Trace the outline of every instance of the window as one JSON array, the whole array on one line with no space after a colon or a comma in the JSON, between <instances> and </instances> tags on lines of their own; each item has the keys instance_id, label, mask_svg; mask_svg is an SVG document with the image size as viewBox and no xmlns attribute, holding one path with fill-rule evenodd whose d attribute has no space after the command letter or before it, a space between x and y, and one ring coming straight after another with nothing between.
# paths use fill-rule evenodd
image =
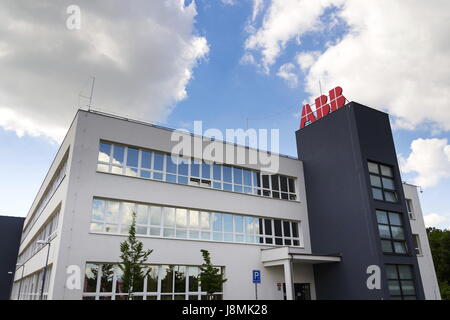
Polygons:
<instances>
[{"instance_id":1,"label":"window","mask_svg":"<svg viewBox=\"0 0 450 320\"><path fill-rule=\"evenodd\" d=\"M293 201L297 199L295 184L296 179L280 175L261 174L259 171L207 162L148 150L101 141L99 147L97 171L124 175L187 185L191 185L228 191L262 196Z\"/></svg>"},{"instance_id":2,"label":"window","mask_svg":"<svg viewBox=\"0 0 450 320\"><path fill-rule=\"evenodd\" d=\"M391 202L397 202L397 195L395 189L394 177L392 167L372 162L368 162L368 166L370 178L370 182L372 187L372 194L374 199L379 200Z\"/></svg>"},{"instance_id":3,"label":"window","mask_svg":"<svg viewBox=\"0 0 450 320\"><path fill-rule=\"evenodd\" d=\"M413 211L413 207L412 200L410 199L406 199L406 205L408 213L410 219L415 219L414 213Z\"/></svg>"},{"instance_id":4,"label":"window","mask_svg":"<svg viewBox=\"0 0 450 320\"><path fill-rule=\"evenodd\" d=\"M199 277L200 271L198 266L170 265L145 265L148 274L134 291L133 299L138 300L201 300L206 298L206 292L200 287ZM83 300L124 300L128 299L128 294L124 291L123 284L123 273L120 268L116 265L105 263L95 263L87 262L85 270L85 274L83 296ZM214 298L218 300L222 298L223 290L214 294ZM223 275L224 267L217 267Z\"/></svg>"},{"instance_id":5,"label":"window","mask_svg":"<svg viewBox=\"0 0 450 320\"><path fill-rule=\"evenodd\" d=\"M260 243L293 246L300 246L299 223L291 221L267 218L260 218L227 213L198 211L184 208L163 207L151 204L145 204L122 201L94 198L92 207L90 231L96 233L127 234L132 218L132 213L136 211L136 236L147 236L171 238L220 241L255 244ZM261 223L265 226L260 227Z\"/></svg>"},{"instance_id":6,"label":"window","mask_svg":"<svg viewBox=\"0 0 450 320\"><path fill-rule=\"evenodd\" d=\"M418 234L413 234L413 242L415 253L416 255L420 255L422 254L420 238Z\"/></svg>"},{"instance_id":7,"label":"window","mask_svg":"<svg viewBox=\"0 0 450 320\"><path fill-rule=\"evenodd\" d=\"M402 254L407 254L407 248L405 238L404 230L402 224L402 215L398 213L376 210L379 233L381 240L383 253Z\"/></svg>"},{"instance_id":8,"label":"window","mask_svg":"<svg viewBox=\"0 0 450 320\"><path fill-rule=\"evenodd\" d=\"M390 293L391 299L396 300L416 300L416 293L414 281L413 270L411 265L386 265L386 271L388 283L388 288Z\"/></svg>"}]
</instances>

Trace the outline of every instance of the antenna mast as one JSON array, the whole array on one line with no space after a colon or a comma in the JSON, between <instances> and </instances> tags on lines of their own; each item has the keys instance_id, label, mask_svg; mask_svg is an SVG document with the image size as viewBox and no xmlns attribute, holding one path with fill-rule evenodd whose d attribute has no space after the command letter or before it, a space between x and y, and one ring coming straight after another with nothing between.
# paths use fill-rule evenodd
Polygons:
<instances>
[{"instance_id":1,"label":"antenna mast","mask_svg":"<svg viewBox=\"0 0 450 320\"><path fill-rule=\"evenodd\" d=\"M90 111L92 102L94 88L95 82L95 76L92 76L92 82L91 91L89 99L88 111Z\"/></svg>"}]
</instances>

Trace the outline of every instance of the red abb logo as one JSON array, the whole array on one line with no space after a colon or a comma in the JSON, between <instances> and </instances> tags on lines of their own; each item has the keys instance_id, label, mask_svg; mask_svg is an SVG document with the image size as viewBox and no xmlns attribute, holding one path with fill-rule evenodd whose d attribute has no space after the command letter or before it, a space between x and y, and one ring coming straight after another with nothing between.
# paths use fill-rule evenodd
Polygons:
<instances>
[{"instance_id":1,"label":"red abb logo","mask_svg":"<svg viewBox=\"0 0 450 320\"><path fill-rule=\"evenodd\" d=\"M302 111L300 126L300 128L304 128L306 125L311 123L325 116L331 112L335 111L345 105L346 98L342 95L343 89L339 86L329 91L329 95L330 101L328 103L328 96L322 95L315 99L316 115L313 113L309 104L304 105Z\"/></svg>"}]
</instances>

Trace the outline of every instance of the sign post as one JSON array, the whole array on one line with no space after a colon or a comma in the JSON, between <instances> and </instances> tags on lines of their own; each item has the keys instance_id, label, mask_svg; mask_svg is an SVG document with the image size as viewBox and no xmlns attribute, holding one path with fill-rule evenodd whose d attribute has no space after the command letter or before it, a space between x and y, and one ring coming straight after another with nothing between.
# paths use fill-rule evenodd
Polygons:
<instances>
[{"instance_id":1,"label":"sign post","mask_svg":"<svg viewBox=\"0 0 450 320\"><path fill-rule=\"evenodd\" d=\"M253 282L255 285L255 296L256 300L258 300L257 289L257 284L260 283L261 283L261 274L260 270L253 270L252 273L252 278Z\"/></svg>"}]
</instances>

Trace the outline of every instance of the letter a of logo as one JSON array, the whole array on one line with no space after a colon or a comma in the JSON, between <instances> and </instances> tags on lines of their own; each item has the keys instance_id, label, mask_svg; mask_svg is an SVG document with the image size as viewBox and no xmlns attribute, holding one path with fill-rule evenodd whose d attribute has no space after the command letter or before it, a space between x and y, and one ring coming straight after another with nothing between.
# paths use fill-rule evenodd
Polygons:
<instances>
[{"instance_id":1,"label":"letter a of logo","mask_svg":"<svg viewBox=\"0 0 450 320\"><path fill-rule=\"evenodd\" d=\"M381 289L381 276L380 267L376 265L371 265L367 267L367 269L366 273L370 275L367 279L366 284L368 289L370 290L377 289Z\"/></svg>"}]
</instances>

